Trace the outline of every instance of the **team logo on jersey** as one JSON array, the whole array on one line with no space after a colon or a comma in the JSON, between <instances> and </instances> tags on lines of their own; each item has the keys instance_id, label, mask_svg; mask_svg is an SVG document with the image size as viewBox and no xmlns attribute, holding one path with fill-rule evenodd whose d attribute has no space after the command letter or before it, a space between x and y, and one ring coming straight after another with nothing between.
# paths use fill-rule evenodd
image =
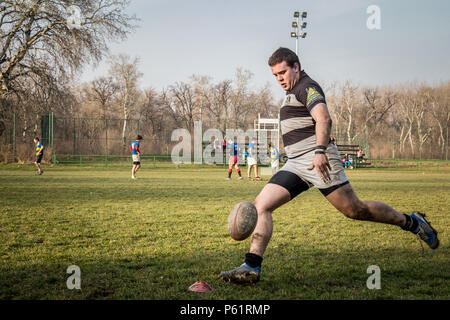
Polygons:
<instances>
[{"instance_id":1,"label":"team logo on jersey","mask_svg":"<svg viewBox=\"0 0 450 320\"><path fill-rule=\"evenodd\" d=\"M307 106L311 105L314 102L318 100L323 100L323 98L321 94L313 88L312 87L305 90L307 90Z\"/></svg>"}]
</instances>

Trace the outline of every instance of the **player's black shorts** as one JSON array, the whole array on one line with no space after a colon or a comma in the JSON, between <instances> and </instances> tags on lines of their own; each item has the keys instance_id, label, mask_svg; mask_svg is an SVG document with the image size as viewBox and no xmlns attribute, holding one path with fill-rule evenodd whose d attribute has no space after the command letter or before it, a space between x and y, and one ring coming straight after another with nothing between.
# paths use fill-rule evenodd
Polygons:
<instances>
[{"instance_id":1,"label":"player's black shorts","mask_svg":"<svg viewBox=\"0 0 450 320\"><path fill-rule=\"evenodd\" d=\"M291 172L282 170L277 172L269 181L268 183L276 184L281 186L288 190L290 194L292 199L299 195L301 193L308 190L313 184L300 178L300 177L295 174ZM321 189L323 188L318 188L321 193L325 196L327 196L335 190L349 183L349 180L342 183L328 188Z\"/></svg>"},{"instance_id":2,"label":"player's black shorts","mask_svg":"<svg viewBox=\"0 0 450 320\"><path fill-rule=\"evenodd\" d=\"M41 163L41 162L43 155L38 155L40 156L36 156L36 163Z\"/></svg>"},{"instance_id":3,"label":"player's black shorts","mask_svg":"<svg viewBox=\"0 0 450 320\"><path fill-rule=\"evenodd\" d=\"M132 165L140 165L140 161L136 161L132 163L134 164Z\"/></svg>"}]
</instances>

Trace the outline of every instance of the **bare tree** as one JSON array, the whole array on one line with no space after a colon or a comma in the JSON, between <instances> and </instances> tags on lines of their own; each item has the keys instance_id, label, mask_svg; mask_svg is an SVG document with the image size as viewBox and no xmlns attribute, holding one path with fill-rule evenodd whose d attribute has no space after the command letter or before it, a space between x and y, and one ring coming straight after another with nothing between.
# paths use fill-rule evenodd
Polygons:
<instances>
[{"instance_id":1,"label":"bare tree","mask_svg":"<svg viewBox=\"0 0 450 320\"><path fill-rule=\"evenodd\" d=\"M429 102L429 109L434 120L437 124L439 129L438 145L443 156L444 155L446 144L445 145L446 138L445 136L449 126L450 124L450 100L449 96L450 88L450 81L446 85L442 85L437 88L431 88L427 91L425 93Z\"/></svg>"},{"instance_id":2,"label":"bare tree","mask_svg":"<svg viewBox=\"0 0 450 320\"><path fill-rule=\"evenodd\" d=\"M132 22L137 20L134 16L130 17L124 11L128 4L129 0L75 0L70 3L77 6L68 7L68 1L62 0L45 1L41 0L5 0L0 2L0 70L0 98L4 99L12 92L20 89L24 79L31 78L38 83L57 83L59 78L63 78L80 69L83 64L91 61L98 62L107 50L108 40L124 39L133 28ZM77 24L72 24L71 15L69 8L77 8L79 14Z\"/></svg>"},{"instance_id":3,"label":"bare tree","mask_svg":"<svg viewBox=\"0 0 450 320\"><path fill-rule=\"evenodd\" d=\"M353 130L354 124L355 110L358 104L357 97L357 92L358 88L352 84L348 80L340 89L340 99L339 103L341 111L342 118L346 121L346 130L347 142L351 143L353 138L352 136L353 134L352 128Z\"/></svg>"},{"instance_id":4,"label":"bare tree","mask_svg":"<svg viewBox=\"0 0 450 320\"><path fill-rule=\"evenodd\" d=\"M213 86L212 91L212 100L209 106L209 111L214 119L217 127L225 134L229 119L232 90L232 80L224 80Z\"/></svg>"},{"instance_id":5,"label":"bare tree","mask_svg":"<svg viewBox=\"0 0 450 320\"><path fill-rule=\"evenodd\" d=\"M89 92L89 97L100 106L102 113L103 118L107 119L107 114L111 105L114 96L118 87L111 76L106 77L101 77L96 79L91 82L91 86Z\"/></svg>"},{"instance_id":6,"label":"bare tree","mask_svg":"<svg viewBox=\"0 0 450 320\"><path fill-rule=\"evenodd\" d=\"M414 156L415 152L415 145L413 139L414 114L414 110L417 106L417 101L415 98L415 93L410 89L405 89L401 94L399 99L400 115L405 121L406 129L402 129L401 136L400 145L402 152L404 149L405 143L408 138L409 141L412 155Z\"/></svg>"},{"instance_id":7,"label":"bare tree","mask_svg":"<svg viewBox=\"0 0 450 320\"><path fill-rule=\"evenodd\" d=\"M174 107L174 111L181 119L184 124L184 127L193 133L194 122L199 110L195 104L195 90L190 84L182 82L178 82L173 85L169 87L169 90L172 101L172 106Z\"/></svg>"},{"instance_id":8,"label":"bare tree","mask_svg":"<svg viewBox=\"0 0 450 320\"><path fill-rule=\"evenodd\" d=\"M235 81L234 83L235 87L231 96L230 103L234 125L234 128L239 128L240 124L244 125L246 124L239 120L244 119L249 112L251 105L250 100L249 83L253 76L253 73L248 70L237 68L235 75Z\"/></svg>"},{"instance_id":9,"label":"bare tree","mask_svg":"<svg viewBox=\"0 0 450 320\"><path fill-rule=\"evenodd\" d=\"M126 143L126 134L127 124L130 118L130 116L136 106L138 96L138 80L142 77L142 73L138 70L139 58L132 59L127 55L122 54L111 57L111 61L110 74L116 83L117 87L118 103L123 113L122 140L124 146Z\"/></svg>"}]
</instances>

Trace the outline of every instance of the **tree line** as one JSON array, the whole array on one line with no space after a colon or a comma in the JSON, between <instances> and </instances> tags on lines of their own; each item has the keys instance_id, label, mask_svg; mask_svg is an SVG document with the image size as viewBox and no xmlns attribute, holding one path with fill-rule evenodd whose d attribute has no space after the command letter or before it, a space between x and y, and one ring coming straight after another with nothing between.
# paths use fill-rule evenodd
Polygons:
<instances>
[{"instance_id":1,"label":"tree line","mask_svg":"<svg viewBox=\"0 0 450 320\"><path fill-rule=\"evenodd\" d=\"M31 138L42 133L42 114L53 112L55 121L54 129L55 153L91 154L96 153L127 154L129 141L137 134L145 135L145 153L167 153L172 145L170 134L175 128L185 128L192 132L196 120L202 121L203 129L216 128L224 132L227 128L248 130L259 116L266 118L277 118L281 101L276 101L268 84L258 88L253 84L253 72L239 67L232 79L216 80L208 75L193 75L185 81L178 81L160 90L141 87L142 74L139 58L124 54L108 55L108 45L114 39L124 40L135 29L138 19L126 13L128 0L91 0L75 1L12 0L0 2L0 142L1 154L10 154L12 141L22 143L23 154L18 157L26 159ZM333 121L332 133L340 144L363 144L365 151L373 157L436 158L445 159L448 152L449 103L450 81L433 86L425 84L405 84L396 86L368 87L347 83L324 86L327 102ZM109 73L84 84L76 80L83 67L108 58ZM82 15L78 25L72 25L70 7L77 6ZM11 114L17 114L13 127Z\"/></svg>"}]
</instances>

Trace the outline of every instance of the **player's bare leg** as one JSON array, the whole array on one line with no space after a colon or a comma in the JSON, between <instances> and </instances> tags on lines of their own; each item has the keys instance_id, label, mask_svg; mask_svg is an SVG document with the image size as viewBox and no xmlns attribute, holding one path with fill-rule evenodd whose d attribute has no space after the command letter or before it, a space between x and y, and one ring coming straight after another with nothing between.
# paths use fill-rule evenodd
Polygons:
<instances>
[{"instance_id":1,"label":"player's bare leg","mask_svg":"<svg viewBox=\"0 0 450 320\"><path fill-rule=\"evenodd\" d=\"M242 177L241 171L238 165L238 162L236 162L234 166L239 176L238 180L239 178L239 180L243 178Z\"/></svg>"},{"instance_id":2,"label":"player's bare leg","mask_svg":"<svg viewBox=\"0 0 450 320\"><path fill-rule=\"evenodd\" d=\"M42 171L41 168L41 164L37 162L35 162L35 164L38 170L37 174L40 175L41 175Z\"/></svg>"},{"instance_id":3,"label":"player's bare leg","mask_svg":"<svg viewBox=\"0 0 450 320\"><path fill-rule=\"evenodd\" d=\"M258 217L257 224L251 238L250 253L258 255L262 257L266 249L272 235L273 227L272 212L276 209L289 201L291 197L288 190L276 184L268 183L259 194L255 200L254 203L258 213Z\"/></svg>"},{"instance_id":4,"label":"player's bare leg","mask_svg":"<svg viewBox=\"0 0 450 320\"><path fill-rule=\"evenodd\" d=\"M436 249L439 245L439 241L437 232L425 218L425 214L418 212L414 212L408 215L398 212L383 202L373 201L360 201L353 190L350 183L328 194L327 198L336 208L349 218L360 220L364 220L388 224L400 226L404 230L410 231L414 234L418 235L420 239L426 242L431 249Z\"/></svg>"},{"instance_id":5,"label":"player's bare leg","mask_svg":"<svg viewBox=\"0 0 450 320\"><path fill-rule=\"evenodd\" d=\"M136 176L135 176L138 169L139 169L140 165L133 164L132 171L132 179L136 179Z\"/></svg>"},{"instance_id":6,"label":"player's bare leg","mask_svg":"<svg viewBox=\"0 0 450 320\"><path fill-rule=\"evenodd\" d=\"M332 205L346 216L352 219L360 220L364 220L389 224L396 225L401 227L405 225L406 219L402 213L398 212L383 202L373 201L362 201L358 198L350 184L347 184L334 191L326 197Z\"/></svg>"},{"instance_id":7,"label":"player's bare leg","mask_svg":"<svg viewBox=\"0 0 450 320\"><path fill-rule=\"evenodd\" d=\"M224 179L227 180L231 180L232 169L233 167L234 162L232 157L230 157L229 160L228 166L229 164L228 171L228 177Z\"/></svg>"},{"instance_id":8,"label":"player's bare leg","mask_svg":"<svg viewBox=\"0 0 450 320\"><path fill-rule=\"evenodd\" d=\"M254 165L249 165L248 168L247 172L248 180L251 180L251 169L253 166Z\"/></svg>"},{"instance_id":9,"label":"player's bare leg","mask_svg":"<svg viewBox=\"0 0 450 320\"><path fill-rule=\"evenodd\" d=\"M255 165L254 166L255 179L259 179L258 172L258 167L259 166Z\"/></svg>"},{"instance_id":10,"label":"player's bare leg","mask_svg":"<svg viewBox=\"0 0 450 320\"><path fill-rule=\"evenodd\" d=\"M269 242L271 237L273 228L272 213L275 209L287 202L290 201L290 194L287 189L276 184L269 183L262 190L255 200L254 204L258 212L258 217L257 224L253 233L252 234L250 250L246 255L245 262L240 266L229 271L220 272L220 275L224 280L237 283L253 283L259 281L261 272L261 267L262 257Z\"/></svg>"}]
</instances>

